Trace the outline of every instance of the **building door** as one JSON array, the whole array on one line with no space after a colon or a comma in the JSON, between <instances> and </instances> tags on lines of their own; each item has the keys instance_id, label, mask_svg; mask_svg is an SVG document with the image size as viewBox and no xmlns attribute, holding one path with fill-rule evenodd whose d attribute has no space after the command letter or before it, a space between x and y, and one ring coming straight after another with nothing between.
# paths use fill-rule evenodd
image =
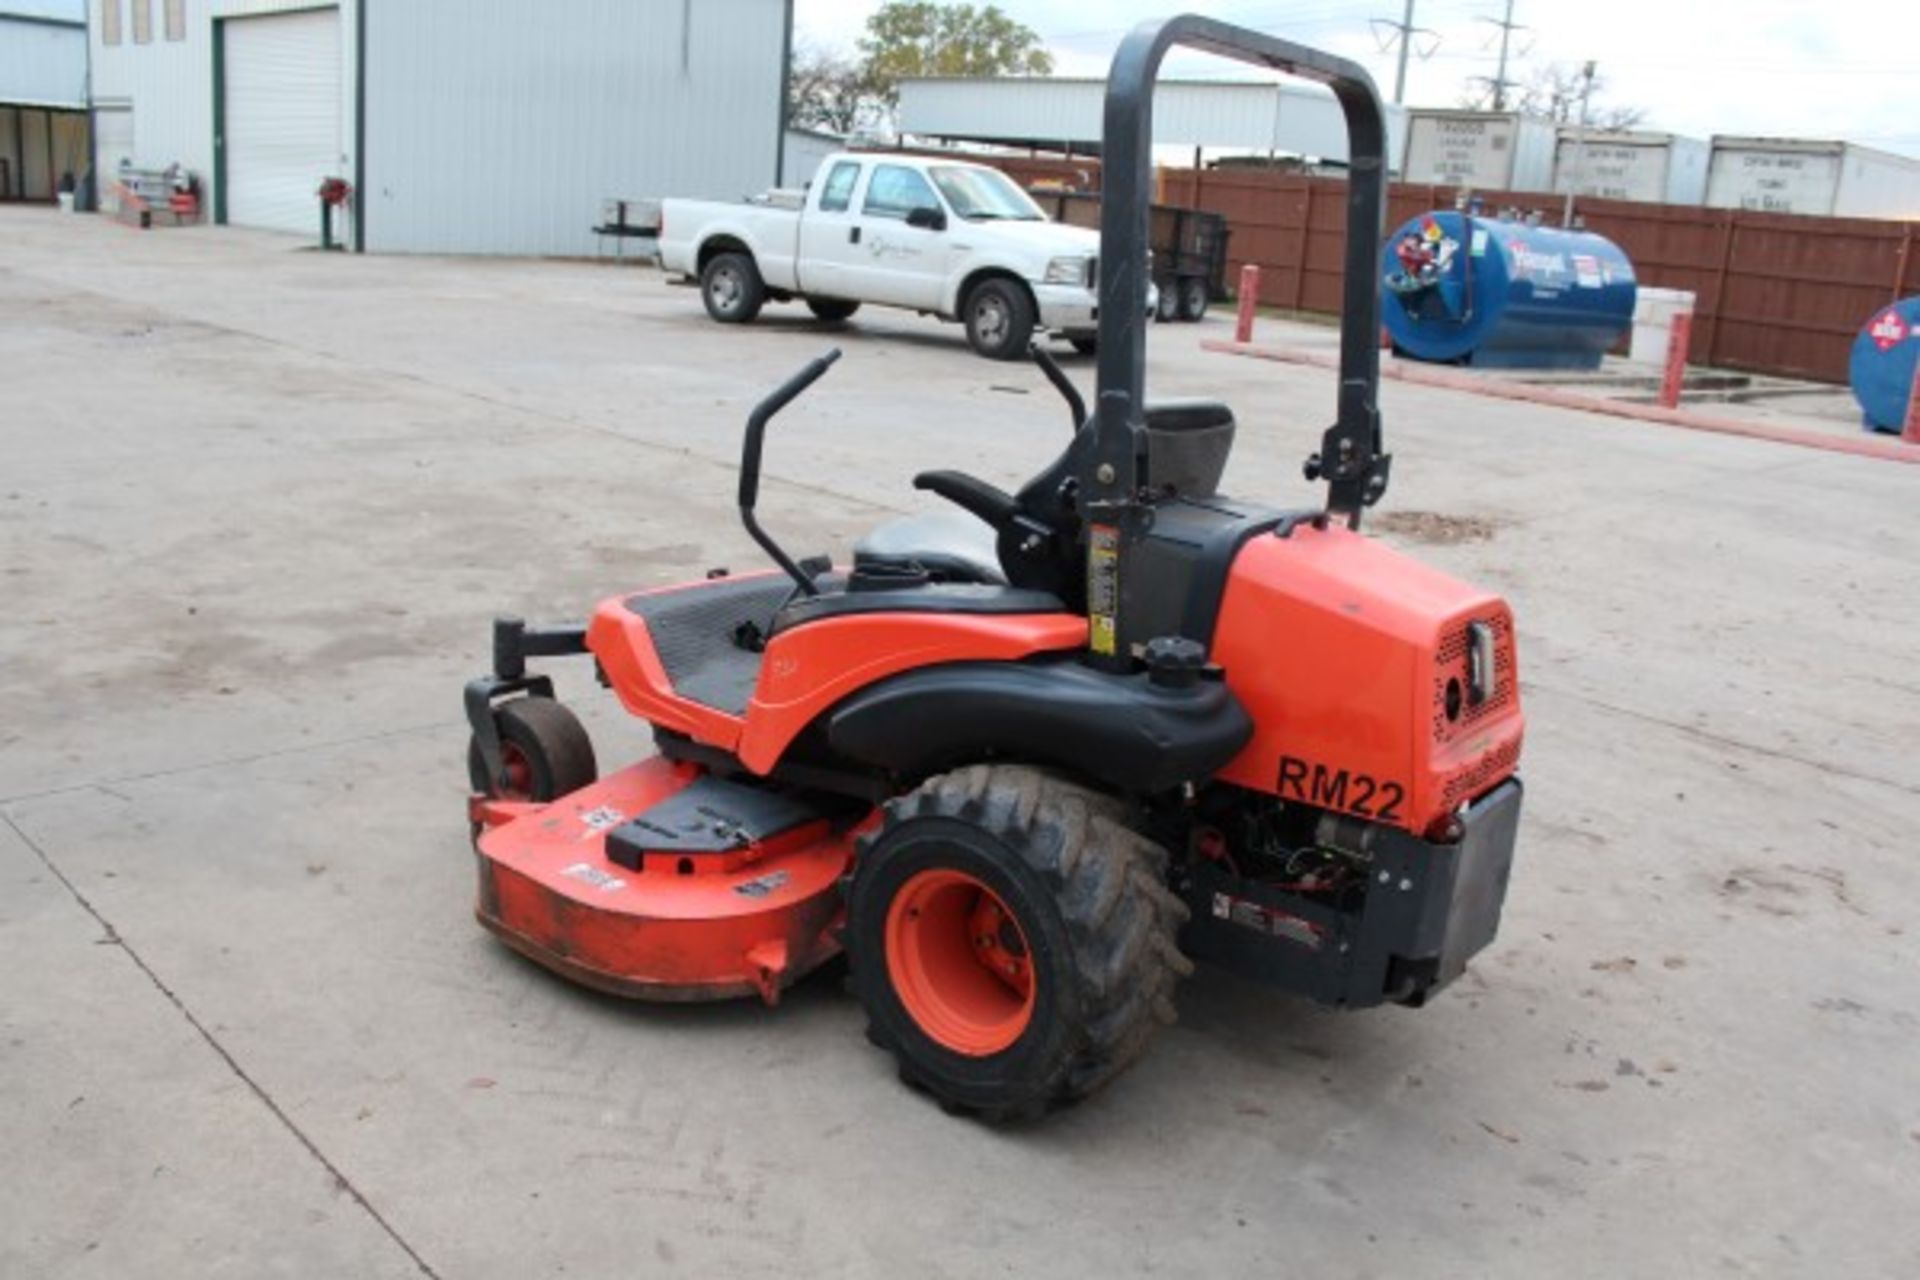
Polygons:
<instances>
[{"instance_id":1,"label":"building door","mask_svg":"<svg viewBox=\"0 0 1920 1280\"><path fill-rule=\"evenodd\" d=\"M94 111L96 193L101 209L110 214L119 210L119 200L113 184L117 181L124 161L128 166L134 163L135 147L134 113L131 107L110 108L101 105Z\"/></svg>"},{"instance_id":2,"label":"building door","mask_svg":"<svg viewBox=\"0 0 1920 1280\"><path fill-rule=\"evenodd\" d=\"M342 161L342 99L340 22L337 8L224 20L224 142L226 220L233 224L317 236L319 219L318 189L323 178L338 174Z\"/></svg>"}]
</instances>

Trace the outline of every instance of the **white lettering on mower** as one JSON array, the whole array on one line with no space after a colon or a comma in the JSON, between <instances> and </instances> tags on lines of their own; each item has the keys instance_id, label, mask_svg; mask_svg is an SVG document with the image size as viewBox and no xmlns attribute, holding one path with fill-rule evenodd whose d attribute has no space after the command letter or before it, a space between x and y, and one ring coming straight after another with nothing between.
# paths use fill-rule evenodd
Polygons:
<instances>
[{"instance_id":1,"label":"white lettering on mower","mask_svg":"<svg viewBox=\"0 0 1920 1280\"><path fill-rule=\"evenodd\" d=\"M625 887L627 882L623 879L609 874L586 863L577 863L565 868L561 874L574 878L604 891L609 892Z\"/></svg>"},{"instance_id":2,"label":"white lettering on mower","mask_svg":"<svg viewBox=\"0 0 1920 1280\"><path fill-rule=\"evenodd\" d=\"M619 825L625 820L625 815L619 810L609 806L602 806L580 814L580 819L588 830L580 839L589 839L596 835Z\"/></svg>"}]
</instances>

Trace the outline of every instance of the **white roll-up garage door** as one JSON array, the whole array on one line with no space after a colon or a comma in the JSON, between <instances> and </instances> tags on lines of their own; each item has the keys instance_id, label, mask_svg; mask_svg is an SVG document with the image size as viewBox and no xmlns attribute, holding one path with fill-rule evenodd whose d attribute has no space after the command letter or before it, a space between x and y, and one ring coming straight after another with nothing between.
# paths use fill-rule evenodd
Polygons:
<instances>
[{"instance_id":1,"label":"white roll-up garage door","mask_svg":"<svg viewBox=\"0 0 1920 1280\"><path fill-rule=\"evenodd\" d=\"M317 235L319 219L317 191L322 179L340 171L342 96L339 10L322 10L225 20L225 149L228 220L231 224Z\"/></svg>"}]
</instances>

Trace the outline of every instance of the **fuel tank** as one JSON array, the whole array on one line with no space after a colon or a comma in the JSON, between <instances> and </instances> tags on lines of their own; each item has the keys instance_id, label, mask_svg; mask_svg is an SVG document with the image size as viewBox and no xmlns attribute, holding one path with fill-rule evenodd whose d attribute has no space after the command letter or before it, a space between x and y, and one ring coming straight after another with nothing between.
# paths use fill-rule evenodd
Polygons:
<instances>
[{"instance_id":1,"label":"fuel tank","mask_svg":"<svg viewBox=\"0 0 1920 1280\"><path fill-rule=\"evenodd\" d=\"M1467 802L1488 792L1516 771L1524 732L1511 611L1503 600L1403 555L1382 543L1344 528L1302 524L1286 536L1248 540L1231 565L1211 652L1254 723L1254 737L1219 777L1250 789L1392 825L1423 837Z\"/></svg>"},{"instance_id":2,"label":"fuel tank","mask_svg":"<svg viewBox=\"0 0 1920 1280\"><path fill-rule=\"evenodd\" d=\"M1603 356L1631 327L1637 292L1633 267L1619 247L1597 234L1530 225L1521 221L1439 211L1413 219L1389 237L1382 258L1382 320L1398 350L1416 359L1481 367L1597 369Z\"/></svg>"}]
</instances>

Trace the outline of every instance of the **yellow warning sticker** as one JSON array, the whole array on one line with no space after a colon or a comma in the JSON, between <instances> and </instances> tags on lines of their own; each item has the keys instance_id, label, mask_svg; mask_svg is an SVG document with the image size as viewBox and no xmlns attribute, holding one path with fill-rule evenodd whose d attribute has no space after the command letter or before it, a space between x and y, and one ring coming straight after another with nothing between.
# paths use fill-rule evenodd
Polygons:
<instances>
[{"instance_id":1,"label":"yellow warning sticker","mask_svg":"<svg viewBox=\"0 0 1920 1280\"><path fill-rule=\"evenodd\" d=\"M1109 657L1116 653L1120 532L1113 526L1095 525L1090 528L1088 572L1088 592L1089 644L1092 651Z\"/></svg>"}]
</instances>

